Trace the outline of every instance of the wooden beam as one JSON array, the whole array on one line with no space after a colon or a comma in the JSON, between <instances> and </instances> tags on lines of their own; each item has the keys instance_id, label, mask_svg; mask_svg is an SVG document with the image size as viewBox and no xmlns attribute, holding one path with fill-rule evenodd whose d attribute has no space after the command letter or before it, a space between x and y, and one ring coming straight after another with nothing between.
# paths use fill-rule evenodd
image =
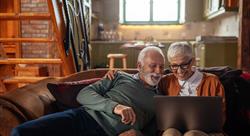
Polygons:
<instances>
[{"instance_id":1,"label":"wooden beam","mask_svg":"<svg viewBox=\"0 0 250 136\"><path fill-rule=\"evenodd\" d=\"M0 38L0 42L20 42L18 43L25 42L37 42L44 43L55 42L55 40L48 38Z\"/></svg>"},{"instance_id":2,"label":"wooden beam","mask_svg":"<svg viewBox=\"0 0 250 136\"><path fill-rule=\"evenodd\" d=\"M250 37L250 13L249 15L250 7L250 1L248 0L240 0L239 6L240 6L239 10L240 26L239 42L238 49L238 59L237 64L238 62L238 68L240 68L244 71L250 72Z\"/></svg>"},{"instance_id":3,"label":"wooden beam","mask_svg":"<svg viewBox=\"0 0 250 136\"><path fill-rule=\"evenodd\" d=\"M5 59L0 59L0 64L60 64L62 63L61 59L57 59L43 58L9 58Z\"/></svg>"},{"instance_id":4,"label":"wooden beam","mask_svg":"<svg viewBox=\"0 0 250 136\"><path fill-rule=\"evenodd\" d=\"M19 76L21 77L12 77L4 79L3 82L3 83L7 84L6 83L10 84L10 83L14 84L12 83L32 83L45 79L49 77L23 77Z\"/></svg>"},{"instance_id":5,"label":"wooden beam","mask_svg":"<svg viewBox=\"0 0 250 136\"><path fill-rule=\"evenodd\" d=\"M0 20L50 20L51 18L50 14L46 13L0 13Z\"/></svg>"}]
</instances>

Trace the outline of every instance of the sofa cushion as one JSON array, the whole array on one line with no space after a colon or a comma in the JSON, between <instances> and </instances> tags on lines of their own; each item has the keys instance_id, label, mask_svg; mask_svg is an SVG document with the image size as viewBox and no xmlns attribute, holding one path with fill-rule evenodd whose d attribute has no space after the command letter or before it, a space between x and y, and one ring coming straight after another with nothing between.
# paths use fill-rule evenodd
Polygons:
<instances>
[{"instance_id":1,"label":"sofa cushion","mask_svg":"<svg viewBox=\"0 0 250 136\"><path fill-rule=\"evenodd\" d=\"M73 108L79 107L81 105L76 101L76 97L80 90L85 87L89 85L90 84L94 83L102 78L91 78L93 79L89 79L77 81L68 82L54 83L48 83L47 86L52 95L54 96L56 100L56 104L58 108L59 111L61 111Z\"/></svg>"}]
</instances>

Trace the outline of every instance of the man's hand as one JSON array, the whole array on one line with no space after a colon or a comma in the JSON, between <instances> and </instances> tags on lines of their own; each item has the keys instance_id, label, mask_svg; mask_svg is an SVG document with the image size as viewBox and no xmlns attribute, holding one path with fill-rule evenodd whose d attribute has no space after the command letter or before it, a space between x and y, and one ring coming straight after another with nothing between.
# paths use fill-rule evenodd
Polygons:
<instances>
[{"instance_id":1,"label":"man's hand","mask_svg":"<svg viewBox=\"0 0 250 136\"><path fill-rule=\"evenodd\" d=\"M113 80L114 78L114 74L118 71L116 70L109 70L105 75L104 77L110 79L108 80Z\"/></svg>"},{"instance_id":2,"label":"man's hand","mask_svg":"<svg viewBox=\"0 0 250 136\"><path fill-rule=\"evenodd\" d=\"M114 113L121 116L122 117L121 121L123 122L121 123L128 124L130 123L132 125L135 123L136 119L136 115L133 109L130 107L124 105L118 104L114 109Z\"/></svg>"},{"instance_id":3,"label":"man's hand","mask_svg":"<svg viewBox=\"0 0 250 136\"><path fill-rule=\"evenodd\" d=\"M118 135L121 136L137 136L136 131L134 129L130 129L130 130L124 132Z\"/></svg>"}]
</instances>

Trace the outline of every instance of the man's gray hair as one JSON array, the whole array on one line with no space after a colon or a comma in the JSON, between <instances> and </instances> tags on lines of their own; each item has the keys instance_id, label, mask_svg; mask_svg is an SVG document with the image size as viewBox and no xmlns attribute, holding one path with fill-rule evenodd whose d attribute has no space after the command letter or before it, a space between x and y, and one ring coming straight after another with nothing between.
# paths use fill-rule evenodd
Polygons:
<instances>
[{"instance_id":1,"label":"man's gray hair","mask_svg":"<svg viewBox=\"0 0 250 136\"><path fill-rule=\"evenodd\" d=\"M165 63L165 58L163 53L161 49L158 47L153 46L149 46L147 47L146 47L140 51L139 55L138 56L137 62L140 62L143 66L144 64L144 59L147 52L151 51L155 51L158 52L163 58Z\"/></svg>"},{"instance_id":2,"label":"man's gray hair","mask_svg":"<svg viewBox=\"0 0 250 136\"><path fill-rule=\"evenodd\" d=\"M188 59L192 59L193 57L192 47L190 46L188 42L174 42L176 43L172 43L168 49L167 54L168 61L171 61L171 59L178 56L182 56L187 58Z\"/></svg>"}]
</instances>

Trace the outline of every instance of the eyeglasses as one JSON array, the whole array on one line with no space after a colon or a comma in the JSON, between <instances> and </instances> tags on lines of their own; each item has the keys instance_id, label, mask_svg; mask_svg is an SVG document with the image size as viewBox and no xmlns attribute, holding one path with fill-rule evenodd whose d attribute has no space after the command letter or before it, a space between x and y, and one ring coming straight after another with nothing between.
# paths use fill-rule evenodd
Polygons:
<instances>
[{"instance_id":1,"label":"eyeglasses","mask_svg":"<svg viewBox=\"0 0 250 136\"><path fill-rule=\"evenodd\" d=\"M175 70L175 71L179 69L177 68L182 68L180 69L184 70L188 69L190 64L191 64L192 60L192 59L187 62L188 63L177 65L169 65L169 66L171 70Z\"/></svg>"}]
</instances>

